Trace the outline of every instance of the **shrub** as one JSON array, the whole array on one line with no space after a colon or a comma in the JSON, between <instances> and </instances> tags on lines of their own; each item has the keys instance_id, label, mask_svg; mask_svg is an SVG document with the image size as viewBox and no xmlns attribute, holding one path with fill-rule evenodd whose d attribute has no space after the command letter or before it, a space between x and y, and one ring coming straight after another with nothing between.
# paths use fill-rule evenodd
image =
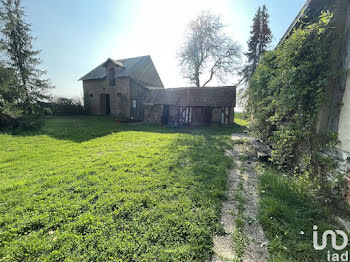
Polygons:
<instances>
[{"instance_id":1,"label":"shrub","mask_svg":"<svg viewBox=\"0 0 350 262\"><path fill-rule=\"evenodd\" d=\"M52 114L57 115L72 115L85 114L86 112L85 108L84 107L80 101L76 99L72 99L60 97L54 100L51 104L50 109L51 107Z\"/></svg>"},{"instance_id":2,"label":"shrub","mask_svg":"<svg viewBox=\"0 0 350 262\"><path fill-rule=\"evenodd\" d=\"M14 127L13 125L13 129L15 129L19 131L30 131L40 129L44 124L44 120L42 116L40 115L24 115L24 116L17 118Z\"/></svg>"},{"instance_id":3,"label":"shrub","mask_svg":"<svg viewBox=\"0 0 350 262\"><path fill-rule=\"evenodd\" d=\"M330 52L333 42L333 24L332 14L328 11L322 13L318 19L295 30L292 35L273 51L265 53L249 83L249 87L246 93L247 99L247 112L254 118L250 123L251 130L254 135L268 144L272 150L270 160L281 170L296 174L302 180L309 185L310 190L324 200L326 199L335 202L343 197L344 181L336 174L335 165L331 159L320 158L319 152L326 147L331 147L337 144L337 134L331 133L321 133L316 130L320 110L324 105L325 99L325 92L328 81L338 74L332 71L330 60Z\"/></svg>"},{"instance_id":4,"label":"shrub","mask_svg":"<svg viewBox=\"0 0 350 262\"><path fill-rule=\"evenodd\" d=\"M255 136L269 144L272 149L271 160L280 168L297 172L314 172L313 164L317 164L314 154L328 142L327 136L317 133L315 129L320 109L323 105L325 98L325 90L330 74L330 66L329 59L332 42L332 14L324 11L317 22L295 30L292 35L273 51L266 53L263 57L256 71L249 82L247 108L248 112L254 117L250 124L251 129Z\"/></svg>"}]
</instances>

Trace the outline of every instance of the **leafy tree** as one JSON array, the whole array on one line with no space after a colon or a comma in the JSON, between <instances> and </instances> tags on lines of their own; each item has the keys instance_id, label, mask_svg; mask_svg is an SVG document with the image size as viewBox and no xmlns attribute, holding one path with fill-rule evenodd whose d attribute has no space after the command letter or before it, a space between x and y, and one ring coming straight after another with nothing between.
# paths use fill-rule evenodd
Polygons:
<instances>
[{"instance_id":1,"label":"leafy tree","mask_svg":"<svg viewBox=\"0 0 350 262\"><path fill-rule=\"evenodd\" d=\"M232 40L223 32L224 26L219 16L217 16L209 12L202 12L197 18L191 21L188 27L184 44L179 51L178 55L182 71L183 77L187 79L193 84L198 87L202 86L206 86L209 82L215 78L220 82L224 82L227 75L232 73L237 70L240 59L241 48L237 43ZM201 76L204 75L208 77L201 86Z\"/></svg>"},{"instance_id":2,"label":"leafy tree","mask_svg":"<svg viewBox=\"0 0 350 262\"><path fill-rule=\"evenodd\" d=\"M248 81L251 77L255 71L258 64L258 62L262 55L266 52L268 47L272 40L272 35L271 31L269 27L269 15L267 9L265 5L261 7L263 8L259 7L253 19L253 22L250 39L248 41L248 52L245 54L247 58L248 62L242 72L243 80Z\"/></svg>"},{"instance_id":3,"label":"leafy tree","mask_svg":"<svg viewBox=\"0 0 350 262\"><path fill-rule=\"evenodd\" d=\"M46 72L38 68L41 62L38 56L40 51L33 49L32 43L33 39L30 26L24 19L25 14L20 0L1 0L1 10L0 14L1 22L1 33L3 45L5 46L5 54L7 57L7 65L15 72L18 83L17 88L24 96L21 105L25 114L38 114L40 107L39 102L49 98L49 92L53 87L49 80L43 78L43 76Z\"/></svg>"}]
</instances>

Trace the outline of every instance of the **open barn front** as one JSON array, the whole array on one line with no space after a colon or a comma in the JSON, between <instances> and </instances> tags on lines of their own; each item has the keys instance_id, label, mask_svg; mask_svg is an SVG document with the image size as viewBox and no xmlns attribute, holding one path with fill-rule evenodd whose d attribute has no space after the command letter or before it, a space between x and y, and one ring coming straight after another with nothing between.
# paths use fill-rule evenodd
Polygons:
<instances>
[{"instance_id":1,"label":"open barn front","mask_svg":"<svg viewBox=\"0 0 350 262\"><path fill-rule=\"evenodd\" d=\"M227 125L233 123L234 119L234 111L236 96L236 87L226 87L177 88L165 89L152 89L150 94L145 101L145 122L162 124L163 125L188 125L195 126L218 125Z\"/></svg>"},{"instance_id":2,"label":"open barn front","mask_svg":"<svg viewBox=\"0 0 350 262\"><path fill-rule=\"evenodd\" d=\"M182 125L202 126L205 125L227 125L234 122L233 116L234 108L232 107L226 107L220 108L206 106L206 107L193 106L195 107L187 106L177 107L177 113L178 113L177 117L178 121L176 121Z\"/></svg>"}]
</instances>

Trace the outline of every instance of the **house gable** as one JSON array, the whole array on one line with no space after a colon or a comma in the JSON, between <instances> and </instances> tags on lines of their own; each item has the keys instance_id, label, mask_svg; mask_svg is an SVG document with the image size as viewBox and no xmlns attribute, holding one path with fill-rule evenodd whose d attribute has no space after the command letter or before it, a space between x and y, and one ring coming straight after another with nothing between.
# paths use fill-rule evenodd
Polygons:
<instances>
[{"instance_id":1,"label":"house gable","mask_svg":"<svg viewBox=\"0 0 350 262\"><path fill-rule=\"evenodd\" d=\"M109 58L103 63L82 77L84 93L84 103L90 113L99 115L110 114L114 115L119 119L143 120L144 112L144 100L150 91L146 86L155 86L159 88L163 88L162 82L159 76L150 56L144 56L118 60Z\"/></svg>"},{"instance_id":2,"label":"house gable","mask_svg":"<svg viewBox=\"0 0 350 262\"><path fill-rule=\"evenodd\" d=\"M164 87L158 73L150 56L142 56L138 57L116 60L109 58L103 63L79 79L80 80L85 80L102 79L106 78L108 73L108 69L112 67L116 69L115 78L127 77L132 78L146 83L149 85L160 87Z\"/></svg>"}]
</instances>

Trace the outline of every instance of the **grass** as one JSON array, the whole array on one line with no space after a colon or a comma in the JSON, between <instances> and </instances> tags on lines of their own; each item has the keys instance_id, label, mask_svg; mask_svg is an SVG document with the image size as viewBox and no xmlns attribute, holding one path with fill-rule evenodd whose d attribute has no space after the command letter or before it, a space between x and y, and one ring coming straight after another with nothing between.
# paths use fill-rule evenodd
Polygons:
<instances>
[{"instance_id":1,"label":"grass","mask_svg":"<svg viewBox=\"0 0 350 262\"><path fill-rule=\"evenodd\" d=\"M260 214L260 221L262 225L269 242L269 249L271 261L275 262L296 261L301 262L308 261L327 261L327 252L330 251L332 255L335 251L331 248L331 242L328 238L328 244L325 250L321 251L316 251L313 246L313 225L318 225L318 243L321 243L321 239L322 233L326 230L331 230L340 229L334 219L332 210L326 203L318 204L308 192L307 187L292 177L284 176L280 173L270 168L264 168L260 176L260 188L261 194L260 203L261 207ZM350 250L347 248L342 251L336 251L338 253L343 253ZM342 237L336 239L342 244Z\"/></svg>"},{"instance_id":2,"label":"grass","mask_svg":"<svg viewBox=\"0 0 350 262\"><path fill-rule=\"evenodd\" d=\"M233 243L236 257L234 261L239 262L243 261L244 252L249 241L248 236L244 235L243 231L245 224L246 219L244 213L245 209L244 205L245 205L247 200L246 197L246 192L243 181L243 177L245 169L241 162L241 166L239 167L238 182L236 190L234 193L234 200L236 201L237 213L233 216L235 216L235 230L232 237L233 239ZM244 155L240 155L240 159L244 157Z\"/></svg>"},{"instance_id":3,"label":"grass","mask_svg":"<svg viewBox=\"0 0 350 262\"><path fill-rule=\"evenodd\" d=\"M243 115L243 112L235 112L234 117L234 122L237 124L241 126L248 126L249 124L249 120L245 119Z\"/></svg>"},{"instance_id":4,"label":"grass","mask_svg":"<svg viewBox=\"0 0 350 262\"><path fill-rule=\"evenodd\" d=\"M212 236L219 228L220 205L225 196L227 170L233 161L222 153L229 144L229 135L233 132L241 132L243 128L236 126L217 128L194 128L174 129L152 126L115 123L112 119L104 117L77 116L49 118L41 131L15 134L0 134L0 261L203 261L209 257L212 251Z\"/></svg>"},{"instance_id":5,"label":"grass","mask_svg":"<svg viewBox=\"0 0 350 262\"><path fill-rule=\"evenodd\" d=\"M241 173L239 176L239 183L237 189L235 193L234 198L237 202L237 214L235 214L235 226L236 226L235 230L233 234L233 241L235 252L236 257L235 262L239 262L242 261L248 240L247 236L244 235L243 230L245 224L245 220L243 212L244 212L244 204L246 201L245 193L246 194L243 184L243 180L242 175L244 171L241 171Z\"/></svg>"}]
</instances>

